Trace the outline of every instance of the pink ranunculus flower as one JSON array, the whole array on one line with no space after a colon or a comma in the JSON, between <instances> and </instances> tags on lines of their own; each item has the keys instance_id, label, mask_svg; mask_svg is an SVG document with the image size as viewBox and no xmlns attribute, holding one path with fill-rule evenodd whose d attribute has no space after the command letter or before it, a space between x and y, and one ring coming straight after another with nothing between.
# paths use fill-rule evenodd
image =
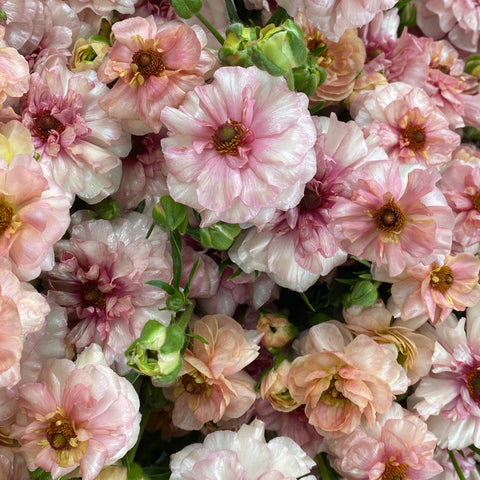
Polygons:
<instances>
[{"instance_id":1,"label":"pink ranunculus flower","mask_svg":"<svg viewBox=\"0 0 480 480\"><path fill-rule=\"evenodd\" d=\"M30 75L28 62L16 49L5 45L3 39L3 35L0 35L0 106L3 105L7 98L12 97L16 100L28 91L29 79Z\"/></svg>"},{"instance_id":2,"label":"pink ranunculus flower","mask_svg":"<svg viewBox=\"0 0 480 480\"><path fill-rule=\"evenodd\" d=\"M131 148L130 136L123 132L119 122L109 117L98 105L99 100L108 92L108 88L97 80L94 71L84 74L74 74L63 66L57 65L51 68L43 68L40 73L33 73L28 94L23 99L21 105L22 122L30 131L40 163L51 169L53 177L67 193L78 196L89 203L96 203L117 189L119 184L121 167L120 156L125 156Z\"/></svg>"},{"instance_id":3,"label":"pink ranunculus flower","mask_svg":"<svg viewBox=\"0 0 480 480\"><path fill-rule=\"evenodd\" d=\"M316 174L305 186L303 198L298 205L279 215L267 225L259 229L254 227L238 236L229 251L230 258L246 272L265 271L278 285L297 291L305 291L317 281L320 276L324 276L346 260L347 256L328 227L331 220L330 211L343 189L342 175L368 161L386 159L386 153L381 148L370 148L363 136L361 129L352 121L347 123L339 121L334 113L329 117L313 117L318 134L315 149L317 160Z\"/></svg>"},{"instance_id":4,"label":"pink ranunculus flower","mask_svg":"<svg viewBox=\"0 0 480 480\"><path fill-rule=\"evenodd\" d=\"M394 276L399 274L408 266L416 264L421 260L427 263L441 263L451 248L454 218L452 212L440 190L435 185L441 176L434 167L426 168L420 166L403 164L392 161L368 162L344 178L345 197L339 198L331 210L332 227L341 247L347 252L360 258L375 262L376 266L388 265L389 275Z\"/></svg>"},{"instance_id":5,"label":"pink ranunculus flower","mask_svg":"<svg viewBox=\"0 0 480 480\"><path fill-rule=\"evenodd\" d=\"M58 242L55 247L57 262L52 270L44 278L45 284L49 286L48 297L67 308L71 329L66 340L80 351L92 342L101 344L109 365L116 361L125 364L124 352L140 334L145 323L152 318L160 319L166 326L170 320L170 312L157 310L165 306L165 291L145 283L150 280L171 281L172 273L171 257L166 233L156 227L147 240L146 235L152 222L147 216L133 211L124 217L120 217L113 221L101 220L90 220L77 223L72 227L70 239Z\"/></svg>"},{"instance_id":6,"label":"pink ranunculus flower","mask_svg":"<svg viewBox=\"0 0 480 480\"><path fill-rule=\"evenodd\" d=\"M131 384L108 367L99 346L93 345L78 356L75 363L66 359L56 359L46 363L37 382L22 384L19 389L19 412L15 423L12 427L12 433L19 443L28 468L32 471L39 467L51 473L54 479L77 470L83 480L93 480L104 465L109 465L122 458L135 443L138 437L140 420L138 395Z\"/></svg>"},{"instance_id":7,"label":"pink ranunculus flower","mask_svg":"<svg viewBox=\"0 0 480 480\"><path fill-rule=\"evenodd\" d=\"M334 41L338 41L341 36L346 30L363 26L373 19L378 12L389 9L395 5L395 0L376 0L367 2L355 0L278 0L278 5L286 9L289 15L293 17L299 12L303 12L310 22L316 26L320 32L328 38Z\"/></svg>"},{"instance_id":8,"label":"pink ranunculus flower","mask_svg":"<svg viewBox=\"0 0 480 480\"><path fill-rule=\"evenodd\" d=\"M70 222L69 210L70 206L70 200L56 183L50 178L45 175L40 165L35 161L31 155L19 154L12 158L8 165L5 160L0 159L0 257L7 257L13 262L15 273L25 280L30 280L38 276L41 270L51 268L53 264L53 244L63 236Z\"/></svg>"},{"instance_id":9,"label":"pink ranunculus flower","mask_svg":"<svg viewBox=\"0 0 480 480\"><path fill-rule=\"evenodd\" d=\"M400 277L391 279L392 284L391 291L393 300L399 307L401 317L406 320L427 313L431 324L437 324L444 321L453 310L464 311L466 307L472 307L480 301L480 286L478 282L480 270L480 258L465 251L456 255L448 255L442 264L435 263L427 265L421 263L406 268Z\"/></svg>"},{"instance_id":10,"label":"pink ranunculus flower","mask_svg":"<svg viewBox=\"0 0 480 480\"><path fill-rule=\"evenodd\" d=\"M86 9L90 9L97 15L102 17L107 17L115 11L124 14L133 14L135 11L135 6L138 0L70 0L69 3L73 10L78 13Z\"/></svg>"},{"instance_id":11,"label":"pink ranunculus flower","mask_svg":"<svg viewBox=\"0 0 480 480\"><path fill-rule=\"evenodd\" d=\"M288 374L287 385L292 398L305 406L305 412L310 422L322 436L336 437L353 432L364 419L373 424L378 413L385 413L391 405L395 394L406 392L408 381L404 370L397 362L397 349L392 345L380 345L367 335L361 334L352 340L350 335L334 323L321 323L309 329L306 339L301 347L300 356L294 359Z\"/></svg>"},{"instance_id":12,"label":"pink ranunculus flower","mask_svg":"<svg viewBox=\"0 0 480 480\"><path fill-rule=\"evenodd\" d=\"M408 403L410 410L415 411L426 420L430 430L438 437L438 446L452 450L459 450L472 445L480 449L480 324L479 320L480 310L480 302L477 306L466 308L466 317L457 320L453 314L442 324L437 325L434 333L436 341L434 353L432 359L432 369L430 374L422 379Z\"/></svg>"},{"instance_id":13,"label":"pink ranunculus flower","mask_svg":"<svg viewBox=\"0 0 480 480\"><path fill-rule=\"evenodd\" d=\"M146 18L134 17L115 23L112 27L112 31L115 36L115 42L102 66L98 70L98 78L106 84L118 79L112 89L101 99L100 104L110 116L124 121L124 127L133 133L140 134L151 132L159 133L162 125L160 118L161 112L165 106L177 107L183 100L186 92L205 82L204 76L214 67L215 60L212 54L206 49L206 35L200 28L192 28L174 21L166 22L159 20L155 22L153 15Z\"/></svg>"},{"instance_id":14,"label":"pink ranunculus flower","mask_svg":"<svg viewBox=\"0 0 480 480\"><path fill-rule=\"evenodd\" d=\"M343 437L336 439L326 439L324 446L331 458L332 465L346 480L403 479L427 480L442 472L443 468L433 459L436 445L436 438L428 429L426 424L417 416L402 408L399 404L394 402L388 411L381 415L373 425L361 425L353 432Z\"/></svg>"},{"instance_id":15,"label":"pink ranunculus flower","mask_svg":"<svg viewBox=\"0 0 480 480\"><path fill-rule=\"evenodd\" d=\"M377 86L374 90L361 92L351 102L351 114L372 142L384 148L387 153L392 159L401 163L423 163L427 165L439 165L447 163L451 158L453 152L460 143L460 136L449 128L449 121L435 105L423 89L412 86L402 82L395 82L390 84Z\"/></svg>"},{"instance_id":16,"label":"pink ranunculus flower","mask_svg":"<svg viewBox=\"0 0 480 480\"><path fill-rule=\"evenodd\" d=\"M180 109L166 108L161 117L168 129L168 137L161 140L168 171L167 181L171 196L177 201L190 206L201 213L203 227L221 220L232 223L263 223L271 217L276 209L287 210L298 204L301 199L305 185L314 175L316 161L313 147L316 139L316 131L308 109L308 99L304 94L290 91L283 77L274 77L256 67L222 67L216 71L212 83L195 89L188 93Z\"/></svg>"},{"instance_id":17,"label":"pink ranunculus flower","mask_svg":"<svg viewBox=\"0 0 480 480\"><path fill-rule=\"evenodd\" d=\"M254 381L243 369L257 357L259 348L258 344L262 335L258 331L246 331L232 318L221 314L204 316L193 323L192 335L203 337L208 343L193 337L191 345L185 352L182 367L175 383L167 394L175 401L172 419L175 426L187 430L199 430L207 422L233 419L242 416L252 405L255 400Z\"/></svg>"},{"instance_id":18,"label":"pink ranunculus flower","mask_svg":"<svg viewBox=\"0 0 480 480\"><path fill-rule=\"evenodd\" d=\"M453 250L460 252L467 248L474 253L478 252L480 239L480 151L473 145L463 145L454 152L453 159L442 172L442 176L438 186L445 196L455 215L455 227L453 233Z\"/></svg>"},{"instance_id":19,"label":"pink ranunculus flower","mask_svg":"<svg viewBox=\"0 0 480 480\"><path fill-rule=\"evenodd\" d=\"M294 480L299 477L308 480L314 480L314 476L308 474L315 463L302 449L297 443L290 438L283 436L276 437L266 443L265 436L265 424L259 420L255 420L249 425L242 425L238 431L218 431L208 434L202 444L197 443L189 445L171 457L170 466L172 473L170 480L199 480L219 478L225 479L260 480L266 479L279 480Z\"/></svg>"},{"instance_id":20,"label":"pink ranunculus flower","mask_svg":"<svg viewBox=\"0 0 480 480\"><path fill-rule=\"evenodd\" d=\"M480 6L476 0L418 0L414 2L417 11L416 16L417 24L426 35L435 39L439 39L446 37L456 47L467 52L478 52L480 48Z\"/></svg>"}]
</instances>

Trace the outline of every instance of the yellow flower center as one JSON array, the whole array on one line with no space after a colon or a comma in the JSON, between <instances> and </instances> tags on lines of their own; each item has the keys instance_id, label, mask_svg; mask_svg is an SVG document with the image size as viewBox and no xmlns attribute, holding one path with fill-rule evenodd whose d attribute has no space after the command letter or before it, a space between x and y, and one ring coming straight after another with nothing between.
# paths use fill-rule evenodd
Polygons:
<instances>
[{"instance_id":1,"label":"yellow flower center","mask_svg":"<svg viewBox=\"0 0 480 480\"><path fill-rule=\"evenodd\" d=\"M430 275L430 285L434 288L439 290L443 294L453 285L454 277L451 268L447 266L437 267L439 266L434 265Z\"/></svg>"},{"instance_id":2,"label":"yellow flower center","mask_svg":"<svg viewBox=\"0 0 480 480\"><path fill-rule=\"evenodd\" d=\"M132 66L135 73L139 73L145 80L152 76L160 76L165 70L165 65L163 62L161 54L150 48L145 50L140 50L135 53L132 58Z\"/></svg>"},{"instance_id":3,"label":"yellow flower center","mask_svg":"<svg viewBox=\"0 0 480 480\"><path fill-rule=\"evenodd\" d=\"M65 127L61 122L48 112L44 112L33 119L34 126L33 127L33 134L45 140L47 140L54 131L60 134L64 131Z\"/></svg>"},{"instance_id":4,"label":"yellow flower center","mask_svg":"<svg viewBox=\"0 0 480 480\"><path fill-rule=\"evenodd\" d=\"M473 204L474 209L480 212L480 193L477 193L471 197Z\"/></svg>"},{"instance_id":5,"label":"yellow flower center","mask_svg":"<svg viewBox=\"0 0 480 480\"><path fill-rule=\"evenodd\" d=\"M423 150L425 146L426 140L426 133L424 128L418 125L407 125L405 129L402 132L402 136L405 144L407 144L409 149L416 151Z\"/></svg>"},{"instance_id":6,"label":"yellow flower center","mask_svg":"<svg viewBox=\"0 0 480 480\"><path fill-rule=\"evenodd\" d=\"M193 371L182 376L181 380L184 388L186 392L195 395L202 396L204 400L208 399L211 394L211 389L210 385L206 381L202 374L196 370Z\"/></svg>"},{"instance_id":7,"label":"yellow flower center","mask_svg":"<svg viewBox=\"0 0 480 480\"><path fill-rule=\"evenodd\" d=\"M398 464L400 463L394 461L390 461L385 467L384 473L382 475L381 480L407 480L407 465L403 464Z\"/></svg>"},{"instance_id":8,"label":"yellow flower center","mask_svg":"<svg viewBox=\"0 0 480 480\"><path fill-rule=\"evenodd\" d=\"M218 153L227 154L234 156L238 155L238 147L243 146L244 134L241 123L230 119L229 121L219 126L212 137L213 144Z\"/></svg>"},{"instance_id":9,"label":"yellow flower center","mask_svg":"<svg viewBox=\"0 0 480 480\"><path fill-rule=\"evenodd\" d=\"M395 203L393 199L391 199L376 211L373 215L376 225L377 229L386 232L399 233L403 229L406 219L405 215L399 206Z\"/></svg>"}]
</instances>

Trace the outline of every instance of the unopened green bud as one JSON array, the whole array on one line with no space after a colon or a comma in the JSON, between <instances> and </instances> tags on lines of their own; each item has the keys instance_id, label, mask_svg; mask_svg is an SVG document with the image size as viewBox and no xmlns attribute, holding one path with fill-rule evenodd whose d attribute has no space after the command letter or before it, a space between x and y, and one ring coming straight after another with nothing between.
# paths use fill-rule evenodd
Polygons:
<instances>
[{"instance_id":1,"label":"unopened green bud","mask_svg":"<svg viewBox=\"0 0 480 480\"><path fill-rule=\"evenodd\" d=\"M219 49L218 54L222 65L238 66L247 67L253 65L250 55L250 49L257 39L257 34L258 28L252 27L245 27L240 23L234 23L227 28L226 33L226 38L223 46Z\"/></svg>"},{"instance_id":2,"label":"unopened green bud","mask_svg":"<svg viewBox=\"0 0 480 480\"><path fill-rule=\"evenodd\" d=\"M175 202L170 196L163 196L158 204L153 207L152 214L153 218L156 224L166 231L171 231L178 229L181 233L185 233L188 223L188 215L187 208L185 205Z\"/></svg>"},{"instance_id":3,"label":"unopened green bud","mask_svg":"<svg viewBox=\"0 0 480 480\"><path fill-rule=\"evenodd\" d=\"M269 24L260 31L260 37L257 42L257 46L261 53L273 64L285 72L293 68L304 64L307 58L308 51L305 45L303 31L292 20L288 19L281 25L276 28L273 24Z\"/></svg>"},{"instance_id":4,"label":"unopened green bud","mask_svg":"<svg viewBox=\"0 0 480 480\"><path fill-rule=\"evenodd\" d=\"M186 300L185 295L180 291L175 291L175 292L167 297L166 301L166 305L167 309L174 312L178 312L180 310L185 306Z\"/></svg>"},{"instance_id":5,"label":"unopened green bud","mask_svg":"<svg viewBox=\"0 0 480 480\"><path fill-rule=\"evenodd\" d=\"M119 216L120 212L120 207L119 202L111 197L107 197L95 206L96 218L98 219L113 220Z\"/></svg>"},{"instance_id":6,"label":"unopened green bud","mask_svg":"<svg viewBox=\"0 0 480 480\"><path fill-rule=\"evenodd\" d=\"M465 63L464 71L469 74L476 77L476 78L480 79L480 55L476 54L469 57L467 59Z\"/></svg>"},{"instance_id":7,"label":"unopened green bud","mask_svg":"<svg viewBox=\"0 0 480 480\"><path fill-rule=\"evenodd\" d=\"M326 80L327 75L324 69L317 65L314 57L310 55L307 62L302 66L292 69L294 87L295 91L302 92L309 96L313 95L318 87Z\"/></svg>"},{"instance_id":8,"label":"unopened green bud","mask_svg":"<svg viewBox=\"0 0 480 480\"><path fill-rule=\"evenodd\" d=\"M190 18L201 10L202 6L202 0L169 0L176 13L180 17L186 19Z\"/></svg>"},{"instance_id":9,"label":"unopened green bud","mask_svg":"<svg viewBox=\"0 0 480 480\"><path fill-rule=\"evenodd\" d=\"M355 305L370 306L374 304L378 297L378 293L376 288L371 281L367 280L361 280L354 285L351 294L350 298L351 304Z\"/></svg>"},{"instance_id":10,"label":"unopened green bud","mask_svg":"<svg viewBox=\"0 0 480 480\"><path fill-rule=\"evenodd\" d=\"M144 348L152 350L159 350L164 344L167 337L167 327L155 320L149 320L145 325L139 338L138 341Z\"/></svg>"}]
</instances>

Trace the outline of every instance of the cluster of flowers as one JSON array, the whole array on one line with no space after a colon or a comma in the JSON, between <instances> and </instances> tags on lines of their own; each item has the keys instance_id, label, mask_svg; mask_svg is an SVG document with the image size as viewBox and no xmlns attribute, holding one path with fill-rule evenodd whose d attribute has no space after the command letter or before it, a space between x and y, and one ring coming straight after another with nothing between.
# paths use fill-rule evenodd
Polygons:
<instances>
[{"instance_id":1,"label":"cluster of flowers","mask_svg":"<svg viewBox=\"0 0 480 480\"><path fill-rule=\"evenodd\" d=\"M480 5L475 0L271 0L0 0L0 337L0 479L156 480L276 480L344 478L348 480L479 480L480 430L480 39Z\"/></svg>"}]
</instances>

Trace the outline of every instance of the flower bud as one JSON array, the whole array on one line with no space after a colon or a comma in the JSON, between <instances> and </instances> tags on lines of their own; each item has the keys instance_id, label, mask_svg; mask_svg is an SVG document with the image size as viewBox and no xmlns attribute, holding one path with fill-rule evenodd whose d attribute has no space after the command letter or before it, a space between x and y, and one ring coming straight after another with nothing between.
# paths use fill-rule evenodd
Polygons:
<instances>
[{"instance_id":1,"label":"flower bud","mask_svg":"<svg viewBox=\"0 0 480 480\"><path fill-rule=\"evenodd\" d=\"M182 351L185 340L185 334L181 328L174 326L166 327L155 320L149 320L145 325L139 338L127 350L125 354L129 358L127 362L128 366L144 374L155 378L155 380L168 382L174 379L180 369L182 362Z\"/></svg>"},{"instance_id":2,"label":"flower bud","mask_svg":"<svg viewBox=\"0 0 480 480\"><path fill-rule=\"evenodd\" d=\"M218 54L222 65L238 66L247 67L253 65L250 55L250 49L252 45L254 45L258 37L257 35L259 30L258 27L245 27L240 23L234 23L227 28L226 33L226 38L223 46L219 49Z\"/></svg>"},{"instance_id":3,"label":"flower bud","mask_svg":"<svg viewBox=\"0 0 480 480\"><path fill-rule=\"evenodd\" d=\"M274 409L281 412L291 412L301 405L297 402L292 397L286 385L286 380L291 363L284 359L276 369L271 369L268 373L262 380L260 388L261 397L269 401Z\"/></svg>"},{"instance_id":4,"label":"flower bud","mask_svg":"<svg viewBox=\"0 0 480 480\"><path fill-rule=\"evenodd\" d=\"M472 55L467 58L464 69L465 72L479 79L480 79L480 55L476 54L478 55Z\"/></svg>"},{"instance_id":5,"label":"flower bud","mask_svg":"<svg viewBox=\"0 0 480 480\"><path fill-rule=\"evenodd\" d=\"M96 480L127 480L128 476L128 471L127 467L118 465L112 465L103 468L95 479Z\"/></svg>"},{"instance_id":6,"label":"flower bud","mask_svg":"<svg viewBox=\"0 0 480 480\"><path fill-rule=\"evenodd\" d=\"M347 297L345 306L348 308L351 305L371 306L375 303L378 297L378 293L376 288L372 282L368 280L359 280L353 287L351 293Z\"/></svg>"},{"instance_id":7,"label":"flower bud","mask_svg":"<svg viewBox=\"0 0 480 480\"><path fill-rule=\"evenodd\" d=\"M94 207L96 214L96 218L98 219L113 220L119 216L120 212L120 206L119 202L111 197L107 197L100 202Z\"/></svg>"},{"instance_id":8,"label":"flower bud","mask_svg":"<svg viewBox=\"0 0 480 480\"><path fill-rule=\"evenodd\" d=\"M103 40L99 40L98 37L91 37L88 41L83 38L79 38L75 43L70 62L70 68L75 73L91 69L96 71L102 63L108 53L110 46Z\"/></svg>"},{"instance_id":9,"label":"flower bud","mask_svg":"<svg viewBox=\"0 0 480 480\"><path fill-rule=\"evenodd\" d=\"M260 313L257 323L256 329L264 334L260 342L269 350L276 350L281 348L295 338L298 330L294 325L290 323L285 315L278 313Z\"/></svg>"}]
</instances>

